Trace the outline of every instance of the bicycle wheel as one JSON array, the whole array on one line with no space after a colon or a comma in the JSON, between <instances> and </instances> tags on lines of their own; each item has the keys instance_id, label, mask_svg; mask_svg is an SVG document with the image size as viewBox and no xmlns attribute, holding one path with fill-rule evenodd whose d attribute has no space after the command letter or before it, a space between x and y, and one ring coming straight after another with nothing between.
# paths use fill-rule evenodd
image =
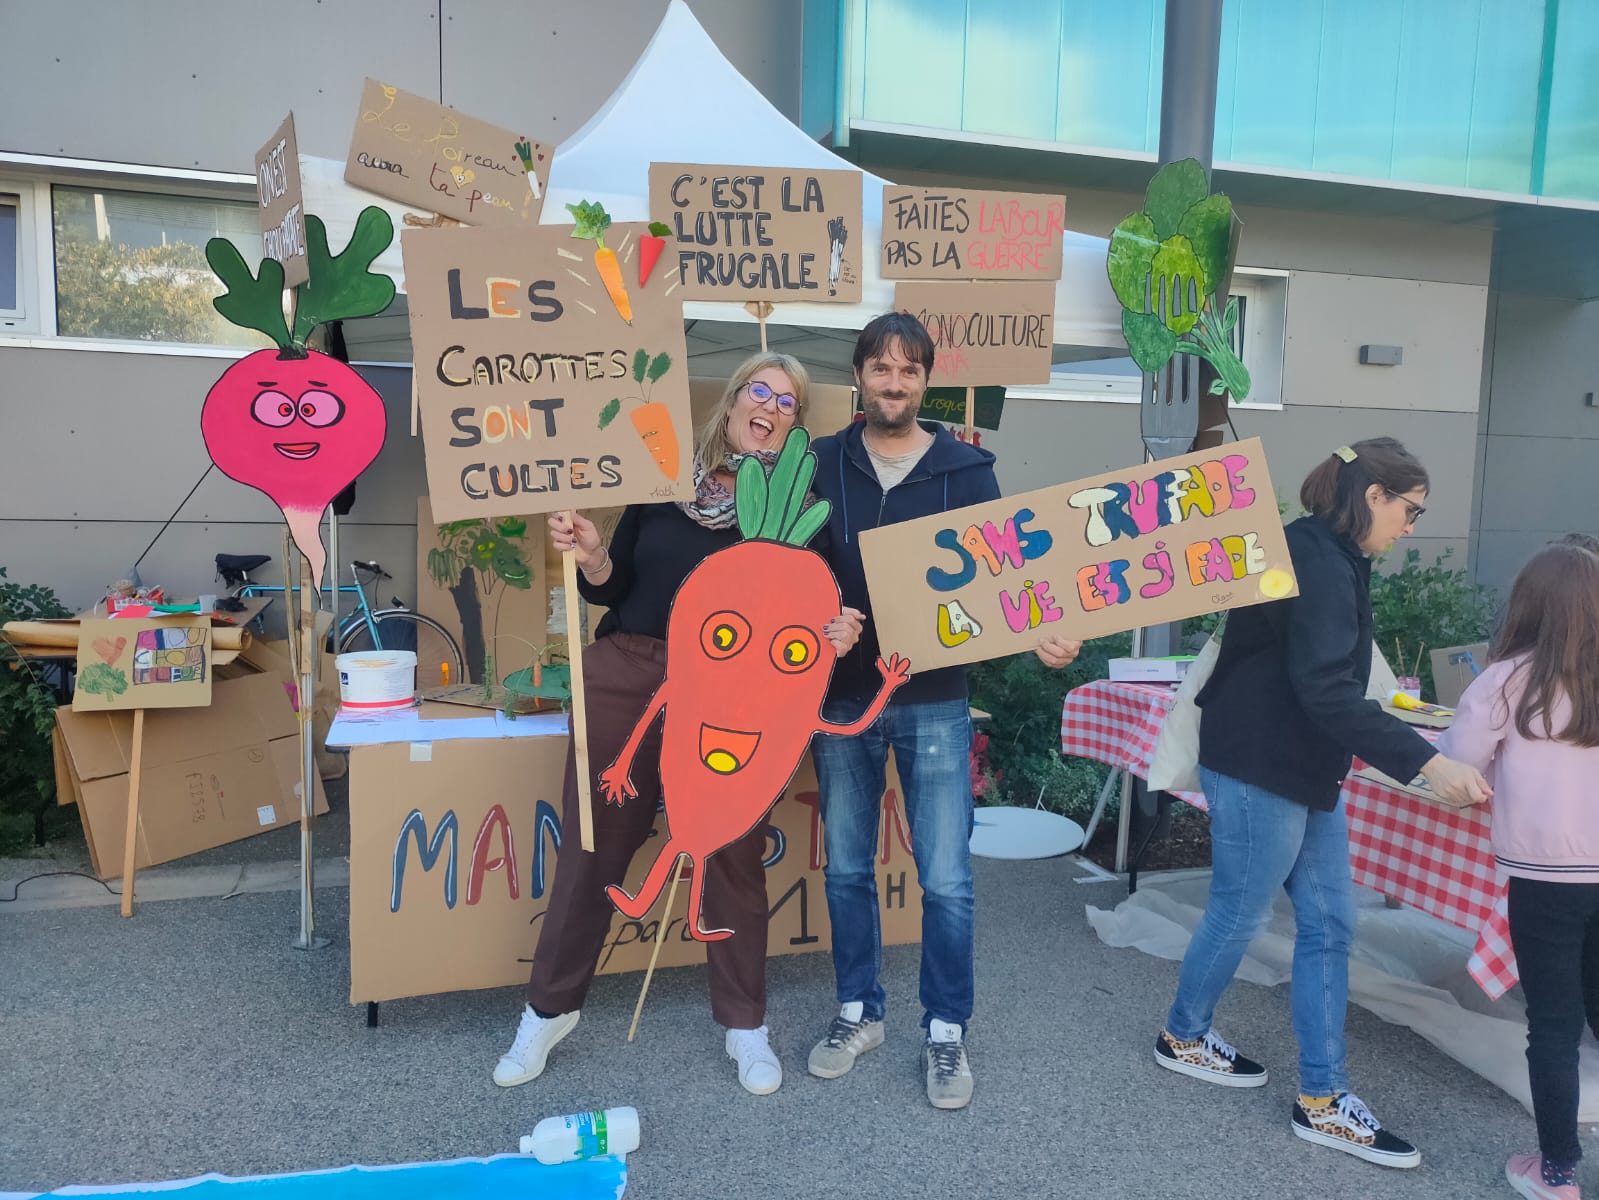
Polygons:
<instances>
[{"instance_id":1,"label":"bicycle wheel","mask_svg":"<svg viewBox=\"0 0 1599 1200\"><path fill-rule=\"evenodd\" d=\"M442 664L448 664L448 678L452 684L466 681L463 656L456 642L446 629L428 617L403 609L380 610L372 614L378 633L379 645L374 645L368 623L358 616L347 628L338 645L338 653L369 651L377 649L414 651L417 655L417 684L419 688L434 687L443 681Z\"/></svg>"}]
</instances>

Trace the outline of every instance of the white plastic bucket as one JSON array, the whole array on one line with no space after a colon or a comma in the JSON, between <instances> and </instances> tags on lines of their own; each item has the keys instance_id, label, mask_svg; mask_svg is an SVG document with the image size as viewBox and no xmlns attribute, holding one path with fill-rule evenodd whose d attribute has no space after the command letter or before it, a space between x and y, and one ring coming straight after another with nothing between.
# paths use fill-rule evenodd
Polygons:
<instances>
[{"instance_id":1,"label":"white plastic bucket","mask_svg":"<svg viewBox=\"0 0 1599 1200\"><path fill-rule=\"evenodd\" d=\"M414 702L417 657L413 651L367 651L343 654L336 657L342 706L351 709L377 709L408 706Z\"/></svg>"}]
</instances>

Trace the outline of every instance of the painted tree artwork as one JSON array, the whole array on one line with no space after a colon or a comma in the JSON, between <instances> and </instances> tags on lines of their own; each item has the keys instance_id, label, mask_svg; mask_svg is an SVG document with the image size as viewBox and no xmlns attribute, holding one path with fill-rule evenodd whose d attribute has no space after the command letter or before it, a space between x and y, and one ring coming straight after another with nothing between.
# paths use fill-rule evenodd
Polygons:
<instances>
[{"instance_id":1,"label":"painted tree artwork","mask_svg":"<svg viewBox=\"0 0 1599 1200\"><path fill-rule=\"evenodd\" d=\"M883 686L858 721L842 726L827 723L819 714L837 656L822 630L842 610L841 594L824 558L806 545L828 520L828 501L806 502L816 462L804 429L790 433L770 475L754 456L744 459L736 478L736 511L743 540L707 556L687 577L674 595L668 623L666 673L616 759L599 776L601 790L609 803L624 803L637 794L629 773L645 736L658 719L663 720L660 775L668 836L635 896L614 885L607 892L618 911L636 920L649 911L674 875L680 856L692 860L689 932L700 942L726 939L732 930L703 928L704 860L756 828L783 793L816 732L853 736L869 726L909 675L908 659L877 660Z\"/></svg>"},{"instance_id":2,"label":"painted tree artwork","mask_svg":"<svg viewBox=\"0 0 1599 1200\"><path fill-rule=\"evenodd\" d=\"M325 228L315 215L304 218L311 277L294 289L292 327L284 311L283 265L265 258L254 273L231 242L219 236L207 243L206 258L228 290L213 302L218 312L236 325L265 333L277 347L257 351L233 363L209 390L201 414L202 433L211 458L226 476L266 494L283 514L296 545L310 562L314 578L321 578L326 561L319 526L327 506L378 456L388 426L383 399L348 365L307 346L313 331L327 322L381 313L395 297L394 281L371 271L371 265L393 240L393 221L381 208L363 209L344 251L331 254Z\"/></svg>"},{"instance_id":3,"label":"painted tree artwork","mask_svg":"<svg viewBox=\"0 0 1599 1200\"><path fill-rule=\"evenodd\" d=\"M489 669L488 662L498 643L500 610L508 590L531 590L535 572L528 553L529 522L519 517L480 517L439 524L434 527L437 545L427 550L427 572L436 584L450 593L460 619L466 668L470 682L482 682ZM493 599L492 619L486 629L485 604Z\"/></svg>"}]
</instances>

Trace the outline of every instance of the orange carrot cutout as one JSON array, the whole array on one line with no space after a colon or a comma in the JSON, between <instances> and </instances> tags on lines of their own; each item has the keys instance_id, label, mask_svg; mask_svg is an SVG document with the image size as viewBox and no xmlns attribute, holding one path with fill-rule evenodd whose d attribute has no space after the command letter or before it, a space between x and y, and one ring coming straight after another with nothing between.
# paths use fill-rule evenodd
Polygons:
<instances>
[{"instance_id":1,"label":"orange carrot cutout","mask_svg":"<svg viewBox=\"0 0 1599 1200\"><path fill-rule=\"evenodd\" d=\"M910 663L897 655L875 663L883 681L864 713L850 725L834 725L820 715L837 654L822 631L843 608L839 588L822 557L806 545L828 519L828 501L804 504L816 463L803 428L790 431L769 478L758 460L746 457L736 477L736 513L744 539L709 555L687 576L673 597L667 626L665 674L615 760L599 773L600 792L608 803L621 804L638 795L629 773L649 730L660 720L659 775L668 832L636 893L614 885L605 890L614 906L632 920L641 920L656 903L685 855L692 861L687 929L693 939L706 942L727 939L732 930L705 927L706 860L759 825L788 786L815 732L853 737L872 724L910 673Z\"/></svg>"},{"instance_id":2,"label":"orange carrot cutout","mask_svg":"<svg viewBox=\"0 0 1599 1200\"><path fill-rule=\"evenodd\" d=\"M567 208L574 216L575 226L571 236L595 241L594 261L602 282L618 314L631 326L632 310L616 254L604 244L603 233L611 223L611 219L601 204L584 201L576 205L568 204Z\"/></svg>"},{"instance_id":3,"label":"orange carrot cutout","mask_svg":"<svg viewBox=\"0 0 1599 1200\"><path fill-rule=\"evenodd\" d=\"M669 226L661 222L653 222L648 225L648 234L640 237L639 281L641 288L647 284L654 267L664 251L667 237L672 232Z\"/></svg>"},{"instance_id":4,"label":"orange carrot cutout","mask_svg":"<svg viewBox=\"0 0 1599 1200\"><path fill-rule=\"evenodd\" d=\"M664 402L648 400L653 385L670 370L672 364L669 355L663 352L651 357L647 350L639 349L634 356L632 373L643 394L628 397L642 405L630 413L630 419L653 459L665 477L674 482L679 478L681 466L680 442L669 408ZM621 398L616 398L603 406L598 418L598 427L603 430L617 417L621 407Z\"/></svg>"}]
</instances>

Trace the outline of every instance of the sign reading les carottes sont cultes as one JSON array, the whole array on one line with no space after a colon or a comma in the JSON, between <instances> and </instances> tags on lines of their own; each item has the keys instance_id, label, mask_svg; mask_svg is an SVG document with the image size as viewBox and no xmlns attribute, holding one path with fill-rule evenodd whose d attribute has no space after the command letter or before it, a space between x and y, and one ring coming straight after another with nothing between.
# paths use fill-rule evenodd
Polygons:
<instances>
[{"instance_id":1,"label":"sign reading les carottes sont cultes","mask_svg":"<svg viewBox=\"0 0 1599 1200\"><path fill-rule=\"evenodd\" d=\"M1082 640L1290 596L1298 591L1260 439L1250 439L1182 457L1168 459L861 533L863 559L882 652L909 656L916 671L980 661L1029 650L1049 633Z\"/></svg>"},{"instance_id":2,"label":"sign reading les carottes sont cultes","mask_svg":"<svg viewBox=\"0 0 1599 1200\"><path fill-rule=\"evenodd\" d=\"M477 516L510 515L686 498L692 494L692 433L682 307L668 292L676 283L672 271L655 267L646 225L611 225L596 206L579 226L538 226L528 229L409 229L401 236L432 515L440 523Z\"/></svg>"},{"instance_id":3,"label":"sign reading les carottes sont cultes","mask_svg":"<svg viewBox=\"0 0 1599 1200\"><path fill-rule=\"evenodd\" d=\"M469 224L525 227L538 222L550 166L550 147L432 101L369 78L365 80L344 176L346 182L390 199Z\"/></svg>"},{"instance_id":4,"label":"sign reading les carottes sont cultes","mask_svg":"<svg viewBox=\"0 0 1599 1200\"><path fill-rule=\"evenodd\" d=\"M883 192L881 275L886 279L1014 279L1055 280L1061 277L1065 197L1052 195L889 185Z\"/></svg>"},{"instance_id":5,"label":"sign reading les carottes sont cultes","mask_svg":"<svg viewBox=\"0 0 1599 1200\"><path fill-rule=\"evenodd\" d=\"M678 298L692 300L858 303L861 297L862 177L858 171L662 163L652 163L648 174L651 218L666 225L682 287Z\"/></svg>"}]
</instances>

